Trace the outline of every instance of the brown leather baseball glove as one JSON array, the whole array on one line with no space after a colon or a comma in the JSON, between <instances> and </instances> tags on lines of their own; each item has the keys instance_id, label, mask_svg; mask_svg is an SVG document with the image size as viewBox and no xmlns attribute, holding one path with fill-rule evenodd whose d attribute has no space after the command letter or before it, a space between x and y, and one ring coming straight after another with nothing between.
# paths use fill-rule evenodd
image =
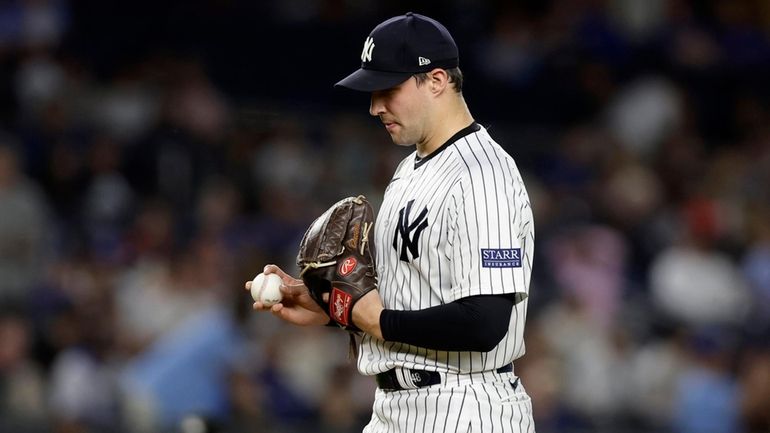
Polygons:
<instances>
[{"instance_id":1,"label":"brown leather baseball glove","mask_svg":"<svg viewBox=\"0 0 770 433\"><path fill-rule=\"evenodd\" d=\"M334 323L349 331L360 331L352 322L352 310L357 301L367 293L377 288L377 276L373 240L374 213L370 204L362 194L357 197L349 197L339 201L313 222L306 232L301 242L296 262L300 268L300 276L316 303L327 312ZM326 301L324 294L329 294Z\"/></svg>"}]
</instances>

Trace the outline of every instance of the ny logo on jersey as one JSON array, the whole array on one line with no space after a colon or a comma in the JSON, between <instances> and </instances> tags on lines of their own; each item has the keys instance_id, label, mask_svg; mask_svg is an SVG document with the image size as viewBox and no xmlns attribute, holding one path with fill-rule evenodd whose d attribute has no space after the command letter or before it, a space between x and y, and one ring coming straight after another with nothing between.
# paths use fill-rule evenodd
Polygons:
<instances>
[{"instance_id":1,"label":"ny logo on jersey","mask_svg":"<svg viewBox=\"0 0 770 433\"><path fill-rule=\"evenodd\" d=\"M372 53L375 46L373 39L374 38L368 37L365 41L361 56L361 61L363 62L372 61Z\"/></svg>"},{"instance_id":2,"label":"ny logo on jersey","mask_svg":"<svg viewBox=\"0 0 770 433\"><path fill-rule=\"evenodd\" d=\"M409 219L414 200L410 200L404 208L400 209L398 221L395 230L393 241L393 247L398 253L398 239L400 234L402 241L400 252L400 261L409 262L407 251L411 253L413 260L419 257L418 247L420 234L428 226L427 217L428 210L426 206L412 223Z\"/></svg>"}]
</instances>

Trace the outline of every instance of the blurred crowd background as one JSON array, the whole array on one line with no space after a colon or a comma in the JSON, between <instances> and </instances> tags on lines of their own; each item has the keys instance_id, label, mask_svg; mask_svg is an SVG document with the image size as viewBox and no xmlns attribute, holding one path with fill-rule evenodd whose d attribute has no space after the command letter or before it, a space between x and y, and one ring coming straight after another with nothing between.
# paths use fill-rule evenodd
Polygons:
<instances>
[{"instance_id":1,"label":"blurred crowd background","mask_svg":"<svg viewBox=\"0 0 770 433\"><path fill-rule=\"evenodd\" d=\"M411 150L394 146L377 121L368 116L368 96L333 89L332 84L357 67L364 37L381 20L411 10L440 19L453 33L460 48L466 99L477 120L514 156L524 176L535 212L537 243L527 325L527 355L514 366L533 399L538 432L596 432L747 433L770 432L770 2L764 0L600 0L389 2L340 0L192 1L7 0L0 2L0 432L357 432L370 416L374 380L358 375L348 357L346 335L331 329L290 328L268 314L255 314L243 285L271 262L295 273L298 242L310 222L338 198L364 193L377 205L395 166Z\"/></svg>"}]
</instances>

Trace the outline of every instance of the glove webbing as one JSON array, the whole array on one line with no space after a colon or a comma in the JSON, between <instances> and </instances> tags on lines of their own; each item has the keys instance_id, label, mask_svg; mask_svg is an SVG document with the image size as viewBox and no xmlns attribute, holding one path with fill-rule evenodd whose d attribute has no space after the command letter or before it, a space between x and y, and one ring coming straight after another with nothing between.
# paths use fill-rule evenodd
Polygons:
<instances>
[{"instance_id":1,"label":"glove webbing","mask_svg":"<svg viewBox=\"0 0 770 433\"><path fill-rule=\"evenodd\" d=\"M309 270L314 269L331 266L335 265L338 262L335 260L336 261L324 262L313 262L307 263L300 273L300 278Z\"/></svg>"},{"instance_id":2,"label":"glove webbing","mask_svg":"<svg viewBox=\"0 0 770 433\"><path fill-rule=\"evenodd\" d=\"M373 224L370 224L366 222L364 222L362 232L362 237L360 245L360 254L363 255L364 253L365 246L368 242L368 235L370 230L373 226Z\"/></svg>"},{"instance_id":3,"label":"glove webbing","mask_svg":"<svg viewBox=\"0 0 770 433\"><path fill-rule=\"evenodd\" d=\"M335 259L334 261L324 262L311 262L306 264L300 273L300 279L308 270L315 269L336 265L337 261ZM362 235L362 239L360 243L360 254L363 255L364 254L365 246L367 245L369 232L374 225L365 222L363 225Z\"/></svg>"}]
</instances>

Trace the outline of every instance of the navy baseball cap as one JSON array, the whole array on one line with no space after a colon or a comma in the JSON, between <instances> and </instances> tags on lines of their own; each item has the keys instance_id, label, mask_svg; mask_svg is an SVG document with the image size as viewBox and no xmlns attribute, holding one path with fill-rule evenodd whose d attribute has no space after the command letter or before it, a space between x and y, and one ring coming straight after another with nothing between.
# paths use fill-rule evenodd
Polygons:
<instances>
[{"instance_id":1,"label":"navy baseball cap","mask_svg":"<svg viewBox=\"0 0 770 433\"><path fill-rule=\"evenodd\" d=\"M459 66L459 56L457 47L448 30L436 20L416 13L409 12L404 15L391 18L375 27L365 41L361 57L361 68L335 84L335 87L340 86L355 90L368 92L387 89L402 83L414 74L428 72L435 68L449 69Z\"/></svg>"}]
</instances>

